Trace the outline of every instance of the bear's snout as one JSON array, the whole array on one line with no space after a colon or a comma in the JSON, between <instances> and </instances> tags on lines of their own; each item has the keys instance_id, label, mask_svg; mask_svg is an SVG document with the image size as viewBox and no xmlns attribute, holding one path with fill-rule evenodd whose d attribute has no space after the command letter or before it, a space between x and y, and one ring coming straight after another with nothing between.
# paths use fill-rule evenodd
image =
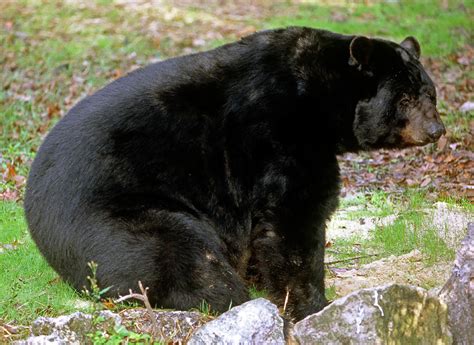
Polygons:
<instances>
[{"instance_id":1,"label":"bear's snout","mask_svg":"<svg viewBox=\"0 0 474 345\"><path fill-rule=\"evenodd\" d=\"M436 142L440 137L446 133L445 127L444 127L443 123L439 121L431 123L428 127L427 132L427 133L432 142Z\"/></svg>"},{"instance_id":2,"label":"bear's snout","mask_svg":"<svg viewBox=\"0 0 474 345\"><path fill-rule=\"evenodd\" d=\"M427 110L424 106L426 112L425 113L420 122L423 124L424 133L423 133L426 138L426 142L436 142L440 137L446 133L446 130L444 125L437 110L435 105L430 104Z\"/></svg>"},{"instance_id":3,"label":"bear's snout","mask_svg":"<svg viewBox=\"0 0 474 345\"><path fill-rule=\"evenodd\" d=\"M416 102L408 109L406 111L408 121L406 123L405 127L401 130L400 135L404 146L422 146L427 144L436 142L446 131L445 127L435 106L428 98L423 98L417 102Z\"/></svg>"}]
</instances>

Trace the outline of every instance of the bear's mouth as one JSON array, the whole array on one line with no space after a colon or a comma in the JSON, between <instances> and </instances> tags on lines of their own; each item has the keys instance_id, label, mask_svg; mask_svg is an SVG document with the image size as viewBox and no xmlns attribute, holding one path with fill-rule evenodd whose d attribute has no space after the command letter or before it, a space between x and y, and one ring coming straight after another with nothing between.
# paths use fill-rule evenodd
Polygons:
<instances>
[{"instance_id":1,"label":"bear's mouth","mask_svg":"<svg viewBox=\"0 0 474 345\"><path fill-rule=\"evenodd\" d=\"M446 133L443 123L437 123L432 126L430 126L429 130L424 130L416 129L412 126L408 125L401 130L400 135L402 144L406 147L413 146L423 146L432 143L436 143L442 135Z\"/></svg>"},{"instance_id":2,"label":"bear's mouth","mask_svg":"<svg viewBox=\"0 0 474 345\"><path fill-rule=\"evenodd\" d=\"M402 140L401 138L402 146L404 147L408 147L423 146L428 144L437 142L439 138L433 138L427 137L422 139L410 137L408 139L407 137L402 135Z\"/></svg>"}]
</instances>

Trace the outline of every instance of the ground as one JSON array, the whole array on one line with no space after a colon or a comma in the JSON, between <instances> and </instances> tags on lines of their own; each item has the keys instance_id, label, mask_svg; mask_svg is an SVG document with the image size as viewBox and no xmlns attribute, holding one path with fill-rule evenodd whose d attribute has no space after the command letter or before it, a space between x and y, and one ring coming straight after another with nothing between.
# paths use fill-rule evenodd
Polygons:
<instances>
[{"instance_id":1,"label":"ground","mask_svg":"<svg viewBox=\"0 0 474 345\"><path fill-rule=\"evenodd\" d=\"M358 155L348 154L340 157L343 179L343 202L329 233L327 246L328 296L334 298L347 292L347 280L376 285L398 279L427 288L434 288L445 280L456 245L434 226L432 215L443 202L448 215L463 214L460 224L473 219L474 111L461 112L460 108L474 98L472 17L474 13L474 5L467 1L418 1L385 3L368 0L363 2L331 1L295 1L285 2L255 1L250 5L243 1L107 1L7 1L2 2L0 16L0 40L4 54L0 54L2 88L0 88L0 217L0 283L0 338L10 339L27 324L40 315L57 315L91 307L91 298L79 298L44 262L28 236L21 209L25 178L39 144L50 127L79 99L132 69L171 56L207 49L261 29L291 25L303 25L324 28L344 33L357 33L400 40L409 35L417 37L422 47L422 60L437 85L439 109L448 133L435 145L401 151L380 151ZM453 223L449 217L439 222L450 229ZM407 275L394 277L393 271L403 268Z\"/></svg>"}]
</instances>

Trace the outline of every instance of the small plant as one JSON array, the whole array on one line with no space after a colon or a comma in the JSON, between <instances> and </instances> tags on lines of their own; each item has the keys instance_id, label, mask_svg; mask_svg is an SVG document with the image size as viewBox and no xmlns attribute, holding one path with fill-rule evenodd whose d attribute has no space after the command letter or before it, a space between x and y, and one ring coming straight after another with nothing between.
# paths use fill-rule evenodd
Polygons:
<instances>
[{"instance_id":1,"label":"small plant","mask_svg":"<svg viewBox=\"0 0 474 345\"><path fill-rule=\"evenodd\" d=\"M374 206L376 208L378 217L379 216L385 216L389 215L393 213L393 206L387 193L382 191L375 191L372 195L371 197L370 204Z\"/></svg>"},{"instance_id":2,"label":"small plant","mask_svg":"<svg viewBox=\"0 0 474 345\"><path fill-rule=\"evenodd\" d=\"M111 286L101 289L99 287L96 275L97 275L97 270L98 264L92 261L87 264L91 271L91 276L87 276L87 281L88 279L90 286L90 290L86 287L82 290L82 294L97 304L100 303L103 298L103 295L113 287Z\"/></svg>"},{"instance_id":3,"label":"small plant","mask_svg":"<svg viewBox=\"0 0 474 345\"><path fill-rule=\"evenodd\" d=\"M203 314L203 316L211 318L211 319L215 317L219 314L216 310L213 310L211 305L206 301L202 300L197 308L191 309L192 311L196 311L202 314ZM229 310L233 307L232 300L229 304L228 310Z\"/></svg>"},{"instance_id":4,"label":"small plant","mask_svg":"<svg viewBox=\"0 0 474 345\"><path fill-rule=\"evenodd\" d=\"M336 291L336 287L333 285L325 288L325 295L328 301L331 302L335 300L338 296Z\"/></svg>"},{"instance_id":5,"label":"small plant","mask_svg":"<svg viewBox=\"0 0 474 345\"><path fill-rule=\"evenodd\" d=\"M264 290L258 290L255 286L251 286L249 289L249 294L251 299L264 298L268 298L268 292Z\"/></svg>"},{"instance_id":6,"label":"small plant","mask_svg":"<svg viewBox=\"0 0 474 345\"><path fill-rule=\"evenodd\" d=\"M111 345L129 343L152 344L160 344L156 342L153 342L151 336L148 334L142 334L130 331L121 325L119 326L115 326L112 332L109 332L98 330L93 333L87 335L94 344L102 345L103 344Z\"/></svg>"},{"instance_id":7,"label":"small plant","mask_svg":"<svg viewBox=\"0 0 474 345\"><path fill-rule=\"evenodd\" d=\"M199 308L198 307L199 312L207 316L211 315L211 305L204 300L203 299L200 303Z\"/></svg>"}]
</instances>

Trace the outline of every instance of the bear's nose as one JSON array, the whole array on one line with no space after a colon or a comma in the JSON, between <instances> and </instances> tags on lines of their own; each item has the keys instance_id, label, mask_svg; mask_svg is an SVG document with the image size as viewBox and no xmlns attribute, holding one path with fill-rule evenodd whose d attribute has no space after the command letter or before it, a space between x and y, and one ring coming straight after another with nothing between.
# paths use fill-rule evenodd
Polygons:
<instances>
[{"instance_id":1,"label":"bear's nose","mask_svg":"<svg viewBox=\"0 0 474 345\"><path fill-rule=\"evenodd\" d=\"M430 125L427 132L428 132L429 137L433 140L437 140L442 135L446 133L446 132L445 128L443 124L439 122L435 122L431 124Z\"/></svg>"}]
</instances>

